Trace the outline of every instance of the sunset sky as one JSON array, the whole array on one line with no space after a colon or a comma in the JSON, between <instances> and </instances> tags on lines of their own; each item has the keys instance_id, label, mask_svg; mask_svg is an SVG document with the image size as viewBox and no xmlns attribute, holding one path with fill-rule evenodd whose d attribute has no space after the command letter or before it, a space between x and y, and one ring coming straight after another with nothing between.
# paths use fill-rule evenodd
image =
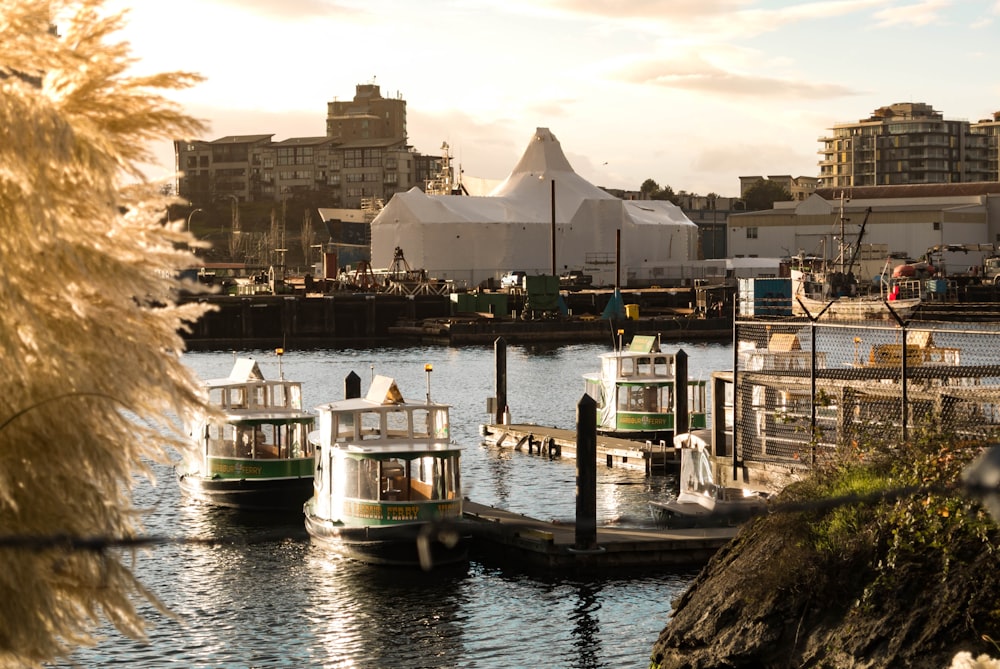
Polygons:
<instances>
[{"instance_id":1,"label":"sunset sky","mask_svg":"<svg viewBox=\"0 0 1000 669\"><path fill-rule=\"evenodd\" d=\"M1000 110L1000 0L846 0L803 2L771 0L348 0L109 0L108 9L129 8L125 33L141 72L183 70L201 73L207 81L174 95L188 113L210 123L204 140L239 134L273 134L275 139L324 135L327 101L352 99L357 84L378 83L384 96L400 96L407 101L409 142L419 152L437 154L445 141L467 176L501 180L510 172L537 127L550 128L576 171L595 185L636 190L648 177L677 191L737 196L740 175L818 176L818 140L835 124L867 118L875 108L898 102L926 102L950 119L980 120ZM157 146L162 172L173 170L172 146Z\"/></svg>"}]
</instances>

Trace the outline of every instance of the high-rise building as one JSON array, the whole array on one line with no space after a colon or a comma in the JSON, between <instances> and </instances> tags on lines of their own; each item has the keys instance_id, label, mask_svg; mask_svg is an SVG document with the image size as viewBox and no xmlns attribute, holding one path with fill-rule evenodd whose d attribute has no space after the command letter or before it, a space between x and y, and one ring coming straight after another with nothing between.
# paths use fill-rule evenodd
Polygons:
<instances>
[{"instance_id":1,"label":"high-rise building","mask_svg":"<svg viewBox=\"0 0 1000 669\"><path fill-rule=\"evenodd\" d=\"M233 198L241 202L279 201L298 195L313 196L322 206L355 209L387 202L395 192L404 192L415 186L422 189L441 169L441 157L420 154L407 144L406 125L406 102L401 97L383 98L376 84L359 84L352 102L333 101L328 103L326 136L292 138L275 142L271 134L228 136L213 140L178 140L174 142L179 195L197 204L220 198Z\"/></svg>"},{"instance_id":2,"label":"high-rise building","mask_svg":"<svg viewBox=\"0 0 1000 669\"><path fill-rule=\"evenodd\" d=\"M833 125L831 136L821 137L820 188L828 188L914 184L985 182L998 180L996 150L990 162L990 138L982 124L971 125L968 120L948 120L926 103L897 103L875 110L870 117L857 122Z\"/></svg>"}]
</instances>

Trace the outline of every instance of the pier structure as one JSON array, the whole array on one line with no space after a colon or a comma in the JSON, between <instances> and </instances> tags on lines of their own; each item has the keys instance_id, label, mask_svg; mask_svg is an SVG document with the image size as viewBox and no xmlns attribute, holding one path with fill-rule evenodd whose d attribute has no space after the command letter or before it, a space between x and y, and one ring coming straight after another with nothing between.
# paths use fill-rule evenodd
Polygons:
<instances>
[{"instance_id":1,"label":"pier structure","mask_svg":"<svg viewBox=\"0 0 1000 669\"><path fill-rule=\"evenodd\" d=\"M655 567L698 568L707 563L716 552L734 538L739 527L713 527L677 529L597 527L593 546L581 548L577 544L577 525L549 522L465 500L463 504L465 523L462 529L468 529L473 539L473 550L506 564L515 564L547 569L603 569L619 567Z\"/></svg>"},{"instance_id":2,"label":"pier structure","mask_svg":"<svg viewBox=\"0 0 1000 669\"><path fill-rule=\"evenodd\" d=\"M596 501L597 459L596 400L585 394L578 403L575 443L579 456L576 460L576 516L573 524L549 522L464 500L463 505L464 528L472 538L472 549L491 559L522 566L579 571L597 569L656 567L693 568L702 566L737 534L737 527L708 527L674 530L644 528L598 527Z\"/></svg>"},{"instance_id":3,"label":"pier structure","mask_svg":"<svg viewBox=\"0 0 1000 669\"><path fill-rule=\"evenodd\" d=\"M718 315L709 318L697 310L698 293L692 288L685 290L648 289L624 292L626 302L635 305L636 318L617 318L613 324L599 317L613 291L594 290L565 294L569 313L540 313L535 317L525 317L523 293L488 293L505 305L492 313L463 311L463 305L454 296L467 294L404 294L380 292L351 292L232 295L187 295L179 300L206 303L216 307L182 334L189 349L308 347L329 347L377 342L398 342L451 345L486 345L501 335L512 343L579 341L607 341L618 327L630 334L637 331L657 331L666 339L707 340L729 340L732 328L732 316Z\"/></svg>"}]
</instances>

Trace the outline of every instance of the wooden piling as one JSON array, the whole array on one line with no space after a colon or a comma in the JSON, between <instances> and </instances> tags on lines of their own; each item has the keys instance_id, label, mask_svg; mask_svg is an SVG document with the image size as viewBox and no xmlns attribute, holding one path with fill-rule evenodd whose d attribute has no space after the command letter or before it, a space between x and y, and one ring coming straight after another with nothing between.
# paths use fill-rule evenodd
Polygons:
<instances>
[{"instance_id":1,"label":"wooden piling","mask_svg":"<svg viewBox=\"0 0 1000 669\"><path fill-rule=\"evenodd\" d=\"M495 416L495 424L501 424L505 423L504 416L507 406L507 392L506 345L506 341L503 337L499 337L494 341L495 364L495 389L496 395Z\"/></svg>"},{"instance_id":2,"label":"wooden piling","mask_svg":"<svg viewBox=\"0 0 1000 669\"><path fill-rule=\"evenodd\" d=\"M585 393L577 405L577 454L576 527L574 548L578 550L591 550L597 546L596 502L596 455L597 451L596 420L596 401Z\"/></svg>"},{"instance_id":3,"label":"wooden piling","mask_svg":"<svg viewBox=\"0 0 1000 669\"><path fill-rule=\"evenodd\" d=\"M688 432L690 423L689 416L688 358L687 354L680 348L676 353L674 358L675 374L675 388L674 427L673 434L676 435Z\"/></svg>"},{"instance_id":4,"label":"wooden piling","mask_svg":"<svg viewBox=\"0 0 1000 669\"><path fill-rule=\"evenodd\" d=\"M347 399L361 398L361 377L352 371L345 377L344 388L344 398Z\"/></svg>"}]
</instances>

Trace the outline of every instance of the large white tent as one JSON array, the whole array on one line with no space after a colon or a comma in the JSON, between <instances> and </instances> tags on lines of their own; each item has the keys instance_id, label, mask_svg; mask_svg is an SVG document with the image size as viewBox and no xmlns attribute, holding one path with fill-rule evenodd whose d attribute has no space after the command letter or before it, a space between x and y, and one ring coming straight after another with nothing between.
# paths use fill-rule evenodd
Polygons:
<instances>
[{"instance_id":1,"label":"large white tent","mask_svg":"<svg viewBox=\"0 0 1000 669\"><path fill-rule=\"evenodd\" d=\"M555 273L579 268L595 276L597 284L612 285L618 277L617 251L620 238L621 281L632 271L684 263L697 257L697 228L676 205L666 201L623 201L584 180L573 171L558 141L546 127L537 129L522 157L508 177L487 196L429 195L416 188L395 195L371 224L372 267L390 267L398 246L412 269L424 269L429 276L474 286L511 270L523 270L530 274L552 274L553 236L555 241Z\"/></svg>"}]
</instances>

